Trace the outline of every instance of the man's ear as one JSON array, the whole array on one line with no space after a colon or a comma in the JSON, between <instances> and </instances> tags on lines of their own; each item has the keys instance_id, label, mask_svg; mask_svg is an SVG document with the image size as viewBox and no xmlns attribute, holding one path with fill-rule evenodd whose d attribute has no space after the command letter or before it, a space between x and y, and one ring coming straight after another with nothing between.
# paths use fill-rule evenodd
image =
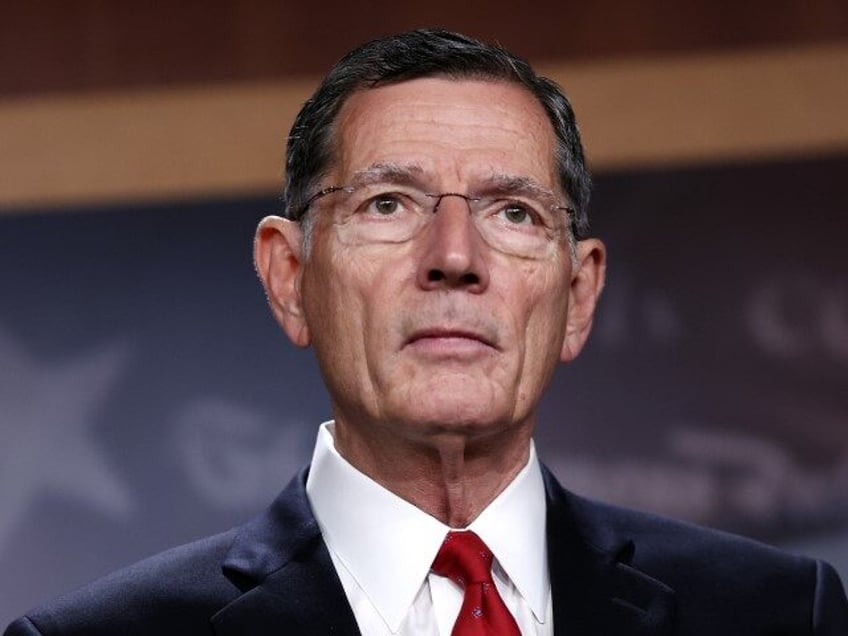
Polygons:
<instances>
[{"instance_id":1,"label":"man's ear","mask_svg":"<svg viewBox=\"0 0 848 636\"><path fill-rule=\"evenodd\" d=\"M566 363L574 360L581 351L589 336L598 299L604 285L606 266L606 248L599 239L587 239L577 243L577 265L572 273L566 329L560 360Z\"/></svg>"},{"instance_id":2,"label":"man's ear","mask_svg":"<svg viewBox=\"0 0 848 636\"><path fill-rule=\"evenodd\" d=\"M277 216L268 216L259 223L255 236L254 249L254 263L265 290L269 304L276 319L291 340L296 346L305 347L309 345L311 340L303 311L301 292L301 280L303 271L302 230L300 224Z\"/></svg>"}]
</instances>

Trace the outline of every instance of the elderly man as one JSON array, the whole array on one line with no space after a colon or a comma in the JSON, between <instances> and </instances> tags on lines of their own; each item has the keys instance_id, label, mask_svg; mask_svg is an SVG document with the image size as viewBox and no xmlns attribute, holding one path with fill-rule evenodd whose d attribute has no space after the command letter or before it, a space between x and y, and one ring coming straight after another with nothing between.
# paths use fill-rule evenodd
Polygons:
<instances>
[{"instance_id":1,"label":"elderly man","mask_svg":"<svg viewBox=\"0 0 848 636\"><path fill-rule=\"evenodd\" d=\"M683 635L848 634L848 608L838 577L827 564L785 554L750 541L588 501L567 493L538 462L532 440L538 403L558 361L573 361L586 341L604 278L604 244L586 237L589 180L571 106L553 83L536 76L524 60L458 34L421 30L366 44L341 60L302 109L289 136L284 216L263 219L257 233L254 258L275 317L296 346L313 347L331 397L334 420L321 427L310 468L297 476L264 515L243 527L165 553L110 576L16 621L6 634L277 634L488 634L678 634Z\"/></svg>"}]
</instances>

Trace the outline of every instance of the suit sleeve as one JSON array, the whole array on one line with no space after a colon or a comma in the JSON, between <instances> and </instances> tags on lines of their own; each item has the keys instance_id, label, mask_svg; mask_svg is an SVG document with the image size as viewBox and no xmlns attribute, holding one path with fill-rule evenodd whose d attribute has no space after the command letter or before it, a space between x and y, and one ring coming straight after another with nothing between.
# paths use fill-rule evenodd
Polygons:
<instances>
[{"instance_id":1,"label":"suit sleeve","mask_svg":"<svg viewBox=\"0 0 848 636\"><path fill-rule=\"evenodd\" d=\"M813 610L813 628L812 633L816 636L848 636L848 601L838 575L832 566L819 560L817 564L816 581L816 589Z\"/></svg>"},{"instance_id":2,"label":"suit sleeve","mask_svg":"<svg viewBox=\"0 0 848 636\"><path fill-rule=\"evenodd\" d=\"M23 617L16 620L7 627L2 636L42 636L42 634L28 618Z\"/></svg>"}]
</instances>

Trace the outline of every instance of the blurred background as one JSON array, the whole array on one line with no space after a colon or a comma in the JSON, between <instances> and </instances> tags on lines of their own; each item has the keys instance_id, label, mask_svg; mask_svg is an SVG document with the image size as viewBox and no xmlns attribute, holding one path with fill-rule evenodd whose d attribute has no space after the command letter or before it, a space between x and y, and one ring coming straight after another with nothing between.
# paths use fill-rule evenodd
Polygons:
<instances>
[{"instance_id":1,"label":"blurred background","mask_svg":"<svg viewBox=\"0 0 848 636\"><path fill-rule=\"evenodd\" d=\"M145 555L242 522L265 506L309 457L317 424L329 417L328 402L311 354L290 346L269 315L251 264L251 238L258 218L276 210L286 133L294 114L332 62L365 39L418 26L443 26L504 44L562 84L574 103L595 177L592 230L610 246L609 282L589 348L575 364L559 370L542 408L537 442L543 459L570 488L580 493L719 527L830 560L848 578L848 276L845 184L848 172L848 5L838 0L773 2L541 1L522 6L501 0L475 5L436 0L416 7L387 2L300 4L267 0L155 3L114 0L5 2L0 10L0 573L0 626L37 603Z\"/></svg>"}]
</instances>

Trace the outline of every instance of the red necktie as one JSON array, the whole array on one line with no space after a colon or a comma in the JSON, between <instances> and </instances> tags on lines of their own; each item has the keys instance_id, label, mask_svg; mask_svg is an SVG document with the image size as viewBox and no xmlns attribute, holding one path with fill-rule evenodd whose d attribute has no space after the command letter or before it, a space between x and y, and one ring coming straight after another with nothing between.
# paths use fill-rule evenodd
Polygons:
<instances>
[{"instance_id":1,"label":"red necktie","mask_svg":"<svg viewBox=\"0 0 848 636\"><path fill-rule=\"evenodd\" d=\"M486 545L473 531L460 531L448 533L432 566L432 572L449 578L464 589L464 597L461 609L452 631L452 636L521 636L518 626L496 589L491 573L493 555Z\"/></svg>"}]
</instances>

